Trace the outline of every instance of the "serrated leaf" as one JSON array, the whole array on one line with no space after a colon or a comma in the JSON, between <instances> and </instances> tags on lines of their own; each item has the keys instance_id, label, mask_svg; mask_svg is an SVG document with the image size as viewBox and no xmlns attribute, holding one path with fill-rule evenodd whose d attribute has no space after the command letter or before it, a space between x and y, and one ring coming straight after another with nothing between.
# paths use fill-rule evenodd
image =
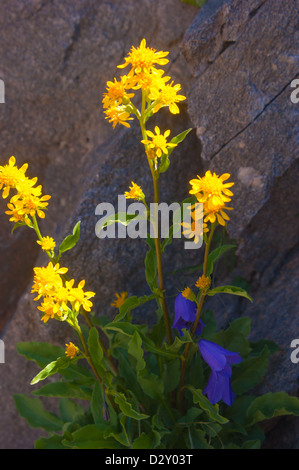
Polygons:
<instances>
[{"instance_id":1,"label":"serrated leaf","mask_svg":"<svg viewBox=\"0 0 299 470\"><path fill-rule=\"evenodd\" d=\"M125 416L127 416L136 420L140 420L148 418L150 416L143 413L141 413L133 409L133 405L129 402L123 393L120 393L114 391L110 394L114 396L114 400L117 405L118 403L118 405Z\"/></svg>"},{"instance_id":2,"label":"serrated leaf","mask_svg":"<svg viewBox=\"0 0 299 470\"><path fill-rule=\"evenodd\" d=\"M21 416L26 419L26 420L31 427L38 428L42 428L49 432L62 430L63 423L56 415L45 410L41 402L38 398L32 398L22 394L17 394L13 396L18 411Z\"/></svg>"},{"instance_id":3,"label":"serrated leaf","mask_svg":"<svg viewBox=\"0 0 299 470\"><path fill-rule=\"evenodd\" d=\"M145 361L143 357L144 353L142 346L142 340L140 336L137 331L135 331L133 336L129 342L128 345L128 353L136 359L136 371L140 371L144 369L146 365Z\"/></svg>"},{"instance_id":4,"label":"serrated leaf","mask_svg":"<svg viewBox=\"0 0 299 470\"><path fill-rule=\"evenodd\" d=\"M278 416L287 415L292 415L299 416L299 399L296 397L288 395L286 392L279 392L275 393L269 392L253 400L248 409L247 413L247 417L246 426L252 426L256 423L258 423L266 419L270 419Z\"/></svg>"},{"instance_id":5,"label":"serrated leaf","mask_svg":"<svg viewBox=\"0 0 299 470\"><path fill-rule=\"evenodd\" d=\"M59 247L59 255L73 248L77 243L80 237L80 227L81 221L78 221L73 230L73 233L67 236L62 242Z\"/></svg>"},{"instance_id":6,"label":"serrated leaf","mask_svg":"<svg viewBox=\"0 0 299 470\"><path fill-rule=\"evenodd\" d=\"M187 389L190 390L193 396L193 401L195 404L199 404L200 408L204 410L209 416L212 420L217 422L221 424L224 424L228 422L228 419L223 416L222 417L219 413L219 406L218 404L214 405L211 404L207 397L206 397L202 394L202 390L198 389L193 388L195 387L190 386L186 386Z\"/></svg>"},{"instance_id":7,"label":"serrated leaf","mask_svg":"<svg viewBox=\"0 0 299 470\"><path fill-rule=\"evenodd\" d=\"M213 296L216 294L230 294L244 297L253 302L253 300L251 296L244 290L239 287L235 286L225 285L227 286L220 286L208 291L206 295Z\"/></svg>"},{"instance_id":8,"label":"serrated leaf","mask_svg":"<svg viewBox=\"0 0 299 470\"><path fill-rule=\"evenodd\" d=\"M72 433L72 440L66 440L66 439L62 441L64 445L70 447L80 449L116 449L122 447L112 438L104 438L104 432L106 432L110 429L113 430L113 427L106 425L102 425L90 424L83 427Z\"/></svg>"}]
</instances>

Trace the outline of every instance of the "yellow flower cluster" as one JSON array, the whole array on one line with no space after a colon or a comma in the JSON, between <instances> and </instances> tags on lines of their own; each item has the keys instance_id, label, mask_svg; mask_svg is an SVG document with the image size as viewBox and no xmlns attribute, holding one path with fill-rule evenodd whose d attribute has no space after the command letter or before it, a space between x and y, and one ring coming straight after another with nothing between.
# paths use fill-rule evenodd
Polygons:
<instances>
[{"instance_id":1,"label":"yellow flower cluster","mask_svg":"<svg viewBox=\"0 0 299 470\"><path fill-rule=\"evenodd\" d=\"M230 176L230 174L226 173L220 176L217 175L208 170L203 177L198 177L190 181L192 188L188 193L195 195L198 202L203 204L204 222L211 222L212 224L217 220L220 225L225 226L227 220L230 220L225 211L233 209L230 207L226 207L226 203L231 201L232 192L229 188L235 184L233 183L224 183Z\"/></svg>"},{"instance_id":2,"label":"yellow flower cluster","mask_svg":"<svg viewBox=\"0 0 299 470\"><path fill-rule=\"evenodd\" d=\"M45 217L44 211L48 204L48 200L52 197L47 195L42 196L42 185L35 186L38 178L28 178L25 174L29 164L25 164L20 168L14 165L16 162L15 157L11 156L8 164L0 167L0 190L3 189L2 197L5 199L9 196L11 189L16 190L17 193L11 197L10 201L7 205L9 210L5 213L11 216L9 220L15 223L25 223L29 226L31 222L29 216L33 218L36 214L41 218Z\"/></svg>"},{"instance_id":3,"label":"yellow flower cluster","mask_svg":"<svg viewBox=\"0 0 299 470\"><path fill-rule=\"evenodd\" d=\"M204 275L203 275L199 277L195 284L195 286L201 289L205 289L209 287L211 283L210 277L208 277Z\"/></svg>"},{"instance_id":4,"label":"yellow flower cluster","mask_svg":"<svg viewBox=\"0 0 299 470\"><path fill-rule=\"evenodd\" d=\"M208 222L212 224L217 221L220 225L225 226L227 221L230 220L225 211L233 210L233 208L226 206L226 203L231 201L232 192L229 188L235 184L233 183L224 183L230 176L230 174L226 173L220 176L217 175L208 170L203 177L197 176L197 179L193 179L189 182L192 188L189 193L196 196L197 201L202 204L202 210L198 204L190 205L192 223L182 222L182 226L186 229L181 233L189 238L194 238L194 243L198 243L203 235L205 233L209 231ZM195 223L202 219L203 219L202 230L200 223Z\"/></svg>"},{"instance_id":5,"label":"yellow flower cluster","mask_svg":"<svg viewBox=\"0 0 299 470\"><path fill-rule=\"evenodd\" d=\"M34 300L38 300L43 296L43 301L39 307L36 307L44 314L41 320L45 323L51 318L62 320L66 319L70 311L78 313L81 307L86 311L89 312L93 304L89 299L96 294L93 292L84 292L83 288L85 284L84 280L80 281L77 287L74 287L74 279L68 281L64 281L62 276L68 271L68 268L62 267L58 264L54 265L50 261L47 267L38 267L34 268L34 281L31 293L37 292L37 296Z\"/></svg>"},{"instance_id":6,"label":"yellow flower cluster","mask_svg":"<svg viewBox=\"0 0 299 470\"><path fill-rule=\"evenodd\" d=\"M125 195L126 199L134 199L142 201L144 200L145 196L140 186L139 186L135 183L132 180L132 186L130 186L130 191L125 192Z\"/></svg>"},{"instance_id":7,"label":"yellow flower cluster","mask_svg":"<svg viewBox=\"0 0 299 470\"><path fill-rule=\"evenodd\" d=\"M56 244L53 238L48 236L44 237L42 237L42 240L38 240L37 242L41 247L43 251L53 251L54 247L55 249Z\"/></svg>"},{"instance_id":8,"label":"yellow flower cluster","mask_svg":"<svg viewBox=\"0 0 299 470\"><path fill-rule=\"evenodd\" d=\"M71 342L68 344L66 344L66 350L65 352L66 356L71 358L72 359L76 356L79 351L78 347L77 347Z\"/></svg>"},{"instance_id":9,"label":"yellow flower cluster","mask_svg":"<svg viewBox=\"0 0 299 470\"><path fill-rule=\"evenodd\" d=\"M128 293L124 291L120 293L122 294L115 293L116 298L115 300L112 304L111 302L111 306L115 306L116 308L120 308L128 297Z\"/></svg>"},{"instance_id":10,"label":"yellow flower cluster","mask_svg":"<svg viewBox=\"0 0 299 470\"><path fill-rule=\"evenodd\" d=\"M178 94L181 88L180 84L173 85L173 82L166 84L171 78L164 75L164 71L156 68L156 65L166 65L169 61L165 58L169 52L157 51L146 46L146 40L143 38L138 48L132 47L128 55L124 60L124 64L117 66L121 69L130 66L129 72L125 75L121 76L120 80L108 81L106 91L103 96L102 102L107 121L113 124L113 129L118 123L130 128L129 120L132 120L131 113L137 115L137 111L130 99L134 97L134 93L129 93L128 90L134 91L140 89L143 91L145 100L149 106L152 113L156 113L161 107L168 106L171 113L176 114L180 112L177 103L186 99L185 96Z\"/></svg>"}]
</instances>

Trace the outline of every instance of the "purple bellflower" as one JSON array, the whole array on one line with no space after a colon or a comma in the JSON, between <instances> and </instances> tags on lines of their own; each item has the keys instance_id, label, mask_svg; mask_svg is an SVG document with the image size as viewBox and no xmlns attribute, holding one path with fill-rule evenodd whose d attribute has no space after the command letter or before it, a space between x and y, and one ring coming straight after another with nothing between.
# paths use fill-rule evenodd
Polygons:
<instances>
[{"instance_id":1,"label":"purple bellflower","mask_svg":"<svg viewBox=\"0 0 299 470\"><path fill-rule=\"evenodd\" d=\"M241 356L237 353L228 350L210 341L202 339L198 344L201 355L207 364L211 367L212 371L206 387L203 391L203 394L207 394L209 400L213 405L222 399L227 405L231 406L235 397L235 395L232 389L230 380L232 373L231 364L236 364L241 362L242 360Z\"/></svg>"},{"instance_id":2,"label":"purple bellflower","mask_svg":"<svg viewBox=\"0 0 299 470\"><path fill-rule=\"evenodd\" d=\"M175 316L174 321L172 327L177 329L181 335L183 335L182 328L191 329L192 325L196 318L197 306L196 302L190 300L186 298L181 293L176 296L174 308L175 310ZM205 326L200 319L195 332L196 334L200 335L204 326Z\"/></svg>"}]
</instances>

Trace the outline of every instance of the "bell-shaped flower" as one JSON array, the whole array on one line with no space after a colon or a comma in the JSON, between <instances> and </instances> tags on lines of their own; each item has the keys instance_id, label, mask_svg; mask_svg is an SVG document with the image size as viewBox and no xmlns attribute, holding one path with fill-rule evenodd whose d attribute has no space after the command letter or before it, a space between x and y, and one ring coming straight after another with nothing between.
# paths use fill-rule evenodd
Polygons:
<instances>
[{"instance_id":1,"label":"bell-shaped flower","mask_svg":"<svg viewBox=\"0 0 299 470\"><path fill-rule=\"evenodd\" d=\"M181 335L183 335L182 328L188 329L192 328L192 326L196 318L197 306L196 302L190 300L185 297L181 293L176 296L174 308L175 310L175 316L174 321L172 327L177 329ZM202 330L205 325L203 323L200 318L195 333L199 335L201 334Z\"/></svg>"},{"instance_id":2,"label":"bell-shaped flower","mask_svg":"<svg viewBox=\"0 0 299 470\"><path fill-rule=\"evenodd\" d=\"M231 406L235 396L232 390L230 380L232 373L231 364L236 364L241 362L242 360L241 356L237 353L228 350L213 342L201 339L198 344L200 352L203 358L212 370L208 383L203 393L208 395L209 400L213 405L222 399L227 404Z\"/></svg>"}]
</instances>

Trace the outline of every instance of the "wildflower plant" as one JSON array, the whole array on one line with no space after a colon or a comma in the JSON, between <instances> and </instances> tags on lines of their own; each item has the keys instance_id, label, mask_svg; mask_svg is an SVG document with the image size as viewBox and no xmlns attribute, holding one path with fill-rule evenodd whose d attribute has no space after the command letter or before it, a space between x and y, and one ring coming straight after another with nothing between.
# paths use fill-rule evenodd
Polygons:
<instances>
[{"instance_id":1,"label":"wildflower plant","mask_svg":"<svg viewBox=\"0 0 299 470\"><path fill-rule=\"evenodd\" d=\"M146 237L148 248L145 259L145 276L149 291L142 297L130 296L125 291L111 295L111 304L115 309L114 319L107 318L103 312L94 312L93 298L96 294L88 289L84 280L75 280L63 262L63 255L80 241L80 221L58 247L53 237L41 235L37 218L44 218L50 196L43 196L41 185L37 186L37 179L26 177L27 164L17 168L15 157L10 157L8 164L0 167L0 187L3 199L11 198L6 212L14 224L13 230L23 225L36 232L38 244L49 259L47 266L35 267L32 290L43 323L54 321L64 322L72 340L60 348L49 343L23 342L17 345L19 353L36 362L40 369L30 384L47 381L46 385L33 391L34 398L19 394L14 396L18 411L31 426L45 429L50 435L36 440L35 448L132 449L182 449L259 448L265 435L259 424L266 419L285 414L299 414L299 400L282 392L255 396L253 390L265 374L271 354L279 349L273 342L264 340L253 342L249 340L250 318L241 316L219 331L213 313L206 308L206 300L215 295L237 295L252 303L252 297L243 289L235 285L213 286L215 262L235 245L212 245L215 232L230 222L227 212L232 211L233 185L229 174L218 175L209 171L191 180L189 195L183 203L188 203L191 225L181 220L183 233L196 244L203 239L203 262L195 274L193 282L178 292L171 309L163 273L162 255L173 241L174 226L170 228L168 236L162 241L156 225L153 236ZM186 99L180 94L181 86L165 76L162 67L168 63L168 53L149 48L144 38L138 47L133 47L118 69L127 69L127 74L108 82L102 101L105 116L115 129L118 124L130 128L133 119L138 121L147 164L153 180L154 203L159 203L160 177L169 167L172 153L187 136L191 128L172 138L170 129L161 130L155 123L155 116L163 106L174 116L180 112L179 104ZM147 218L149 214L147 198L138 182L132 181L130 187L124 188L125 198L143 202ZM138 317L138 308L142 305L156 311L156 320L149 325ZM39 398L45 396L59 398L59 412L55 414L46 410ZM118 214L105 223L128 223L133 219ZM133 103L137 93L141 93L141 109ZM196 231L195 221L203 218L202 231ZM55 373L58 381L46 380ZM148 122L154 122L149 129Z\"/></svg>"}]
</instances>

